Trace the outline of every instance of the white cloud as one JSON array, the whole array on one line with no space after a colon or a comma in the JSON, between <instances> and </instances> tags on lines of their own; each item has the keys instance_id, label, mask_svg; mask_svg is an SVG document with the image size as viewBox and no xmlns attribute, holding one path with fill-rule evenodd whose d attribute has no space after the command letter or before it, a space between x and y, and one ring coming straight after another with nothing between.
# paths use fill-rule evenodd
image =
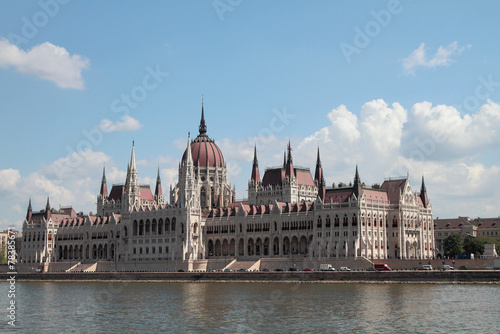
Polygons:
<instances>
[{"instance_id":1,"label":"white cloud","mask_svg":"<svg viewBox=\"0 0 500 334\"><path fill-rule=\"evenodd\" d=\"M440 46L432 58L428 59L427 50L424 43L422 42L419 47L412 52L408 57L402 60L404 70L405 74L415 75L415 68L420 66L429 68L433 68L439 66L447 66L454 61L453 57L462 53L465 49L469 49L472 45L468 45L465 47L459 47L457 41L455 41L446 46L447 47Z\"/></svg>"},{"instance_id":2,"label":"white cloud","mask_svg":"<svg viewBox=\"0 0 500 334\"><path fill-rule=\"evenodd\" d=\"M19 171L11 168L9 169L0 170L0 191L14 191L16 186L19 181L21 177Z\"/></svg>"},{"instance_id":3,"label":"white cloud","mask_svg":"<svg viewBox=\"0 0 500 334\"><path fill-rule=\"evenodd\" d=\"M442 160L470 158L496 147L500 144L500 104L489 100L475 112L461 116L454 106L440 105L434 106L429 102L421 102L414 105L410 113L408 122L405 126L405 132L403 148L403 153L408 156L423 154L426 160Z\"/></svg>"},{"instance_id":4,"label":"white cloud","mask_svg":"<svg viewBox=\"0 0 500 334\"><path fill-rule=\"evenodd\" d=\"M70 179L76 176L81 178L88 176L89 170L96 171L102 170L102 167L112 159L103 152L96 152L87 148L83 151L73 152L65 157L59 159L47 166L42 166L42 172L52 178L64 179L68 178Z\"/></svg>"},{"instance_id":5,"label":"white cloud","mask_svg":"<svg viewBox=\"0 0 500 334\"><path fill-rule=\"evenodd\" d=\"M130 116L125 116L121 118L121 121L112 122L111 120L105 119L101 121L97 128L106 133L110 132L125 131L134 131L138 130L142 128L142 124L137 120Z\"/></svg>"},{"instance_id":6,"label":"white cloud","mask_svg":"<svg viewBox=\"0 0 500 334\"><path fill-rule=\"evenodd\" d=\"M83 69L88 69L90 65L90 60L77 54L72 55L64 48L47 42L37 45L28 51L21 50L18 46L12 44L5 38L0 38L0 68L6 68L13 67L19 72L37 77L41 79L52 81L58 86L62 88L84 89L84 82L81 73Z\"/></svg>"}]
</instances>

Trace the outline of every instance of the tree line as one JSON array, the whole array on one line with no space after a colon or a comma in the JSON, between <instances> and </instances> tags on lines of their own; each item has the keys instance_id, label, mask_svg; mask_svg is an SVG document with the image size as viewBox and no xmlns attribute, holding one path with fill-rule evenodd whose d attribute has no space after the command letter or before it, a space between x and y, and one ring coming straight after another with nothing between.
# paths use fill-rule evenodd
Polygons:
<instances>
[{"instance_id":1,"label":"tree line","mask_svg":"<svg viewBox=\"0 0 500 334\"><path fill-rule=\"evenodd\" d=\"M459 233L451 233L447 238L443 240L443 244L444 256L452 258L456 258L460 254L474 254L476 259L484 253L485 244L495 244L497 254L500 254L500 237L495 237L481 236L475 237L471 235L467 235L463 236Z\"/></svg>"}]
</instances>

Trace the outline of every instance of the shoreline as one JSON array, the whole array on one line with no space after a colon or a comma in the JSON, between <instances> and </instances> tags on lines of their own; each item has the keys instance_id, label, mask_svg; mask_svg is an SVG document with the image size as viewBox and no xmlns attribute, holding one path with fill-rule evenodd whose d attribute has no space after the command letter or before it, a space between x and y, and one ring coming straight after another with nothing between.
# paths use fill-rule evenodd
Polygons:
<instances>
[{"instance_id":1,"label":"shoreline","mask_svg":"<svg viewBox=\"0 0 500 334\"><path fill-rule=\"evenodd\" d=\"M500 282L484 281L389 281L383 281L351 280L322 280L310 281L288 280L271 280L267 281L261 280L206 280L202 279L196 280L172 280L168 279L162 280L146 280L142 279L134 280L114 280L98 279L84 280L78 279L74 280L60 279L48 279L44 280L30 279L21 279L17 281L24 282L80 282L78 283L87 282L130 283L213 283L249 283L266 284L273 283L294 284L298 283L303 284L424 284L443 285L447 284L454 285L500 285Z\"/></svg>"},{"instance_id":2,"label":"shoreline","mask_svg":"<svg viewBox=\"0 0 500 334\"><path fill-rule=\"evenodd\" d=\"M500 271L490 270L438 271L375 271L327 272L323 271L309 272L199 272L74 272L70 273L62 272L36 273L0 273L0 280L5 281L12 277L17 281L85 282L83 281L106 282L183 282L218 283L235 282L258 283L273 283L277 282L286 283L375 283L385 284L390 283L417 284L500 284Z\"/></svg>"}]
</instances>

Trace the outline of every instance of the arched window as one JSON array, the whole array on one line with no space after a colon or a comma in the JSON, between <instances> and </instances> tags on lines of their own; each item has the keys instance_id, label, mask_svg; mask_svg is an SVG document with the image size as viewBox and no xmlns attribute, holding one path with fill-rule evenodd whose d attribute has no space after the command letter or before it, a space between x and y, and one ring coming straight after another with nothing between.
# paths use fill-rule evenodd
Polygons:
<instances>
[{"instance_id":1,"label":"arched window","mask_svg":"<svg viewBox=\"0 0 500 334\"><path fill-rule=\"evenodd\" d=\"M161 235L162 235L163 231L163 219L160 218L158 222L158 234Z\"/></svg>"},{"instance_id":2,"label":"arched window","mask_svg":"<svg viewBox=\"0 0 500 334\"><path fill-rule=\"evenodd\" d=\"M151 228L151 232L152 234L156 234L157 227L157 223L155 218L154 220L153 218Z\"/></svg>"},{"instance_id":3,"label":"arched window","mask_svg":"<svg viewBox=\"0 0 500 334\"><path fill-rule=\"evenodd\" d=\"M173 231L175 231L176 227L176 218L172 218L172 222L171 229Z\"/></svg>"},{"instance_id":4,"label":"arched window","mask_svg":"<svg viewBox=\"0 0 500 334\"><path fill-rule=\"evenodd\" d=\"M144 224L143 220L140 220L139 225L139 235L144 235Z\"/></svg>"},{"instance_id":5,"label":"arched window","mask_svg":"<svg viewBox=\"0 0 500 334\"><path fill-rule=\"evenodd\" d=\"M138 225L137 220L134 220L133 225L133 234L135 237L138 233Z\"/></svg>"}]
</instances>

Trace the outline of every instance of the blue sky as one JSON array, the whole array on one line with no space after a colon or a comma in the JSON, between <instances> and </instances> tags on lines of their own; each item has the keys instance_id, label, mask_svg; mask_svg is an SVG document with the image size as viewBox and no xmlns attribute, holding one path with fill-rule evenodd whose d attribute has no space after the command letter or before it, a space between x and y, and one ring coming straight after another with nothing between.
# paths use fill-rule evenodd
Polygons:
<instances>
[{"instance_id":1,"label":"blue sky","mask_svg":"<svg viewBox=\"0 0 500 334\"><path fill-rule=\"evenodd\" d=\"M320 147L327 184L352 181L357 162L362 180L369 185L383 182L384 177L408 175L416 191L424 174L435 217L499 216L500 144L500 39L499 3L495 1L344 1L256 1L240 0L182 1L0 1L0 107L2 119L0 137L0 230L14 224L20 229L30 196L35 210L43 209L48 194L54 207L71 205L78 211L94 211L103 166L106 165L108 184L123 182L133 139L135 144L141 182L153 184L159 166L165 191L176 181L179 160L185 147L187 133L197 134L203 95L209 136L221 147L228 165L229 181L236 186L238 198L246 197L246 185L250 175L253 146L256 142L262 174L266 166L278 165L289 138L296 165L314 168L316 147Z\"/></svg>"}]
</instances>

